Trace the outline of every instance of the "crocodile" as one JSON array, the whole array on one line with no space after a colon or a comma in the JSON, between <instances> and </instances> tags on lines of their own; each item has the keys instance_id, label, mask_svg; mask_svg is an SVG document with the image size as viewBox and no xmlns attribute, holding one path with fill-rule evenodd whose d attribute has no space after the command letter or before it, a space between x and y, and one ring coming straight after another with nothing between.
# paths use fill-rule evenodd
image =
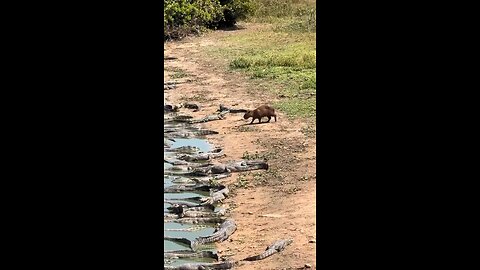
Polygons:
<instances>
[{"instance_id":1,"label":"crocodile","mask_svg":"<svg viewBox=\"0 0 480 270\"><path fill-rule=\"evenodd\" d=\"M175 237L165 236L164 234L164 240L166 240L177 243L177 244L181 244L181 245L190 247L192 243L189 239L179 237Z\"/></svg>"},{"instance_id":2,"label":"crocodile","mask_svg":"<svg viewBox=\"0 0 480 270\"><path fill-rule=\"evenodd\" d=\"M217 174L212 176L200 177L190 177L189 179L196 182L197 183L210 183L217 180L227 178L231 176L231 173L223 173L221 174Z\"/></svg>"},{"instance_id":3,"label":"crocodile","mask_svg":"<svg viewBox=\"0 0 480 270\"><path fill-rule=\"evenodd\" d=\"M216 111L218 112L222 112L227 111L231 113L245 113L249 111L245 109L234 109L225 107L223 104L220 104L220 108Z\"/></svg>"},{"instance_id":4,"label":"crocodile","mask_svg":"<svg viewBox=\"0 0 480 270\"><path fill-rule=\"evenodd\" d=\"M193 133L194 135L199 136L212 135L219 134L219 132L210 130L206 130L200 129L202 130L198 130Z\"/></svg>"},{"instance_id":5,"label":"crocodile","mask_svg":"<svg viewBox=\"0 0 480 270\"><path fill-rule=\"evenodd\" d=\"M169 229L164 229L164 231L196 231L201 230L207 228L209 228L205 225L194 225L196 226L192 226L188 228Z\"/></svg>"},{"instance_id":6,"label":"crocodile","mask_svg":"<svg viewBox=\"0 0 480 270\"><path fill-rule=\"evenodd\" d=\"M217 191L214 192L210 191L210 197L202 198L200 200L202 203L202 205L206 204L210 204L212 205L218 202L220 202L228 196L229 191L228 187L224 186L223 189L221 189Z\"/></svg>"},{"instance_id":7,"label":"crocodile","mask_svg":"<svg viewBox=\"0 0 480 270\"><path fill-rule=\"evenodd\" d=\"M213 223L213 224L217 223L221 223L225 220L224 219L220 217L200 217L194 218L187 217L183 218L164 218L164 223L173 222L184 224L208 224Z\"/></svg>"},{"instance_id":8,"label":"crocodile","mask_svg":"<svg viewBox=\"0 0 480 270\"><path fill-rule=\"evenodd\" d=\"M167 203L172 205L176 205L176 204L180 205L184 205L188 207L192 207L199 206L199 203L185 201L179 202L175 200L168 200L164 199L164 203Z\"/></svg>"},{"instance_id":9,"label":"crocodile","mask_svg":"<svg viewBox=\"0 0 480 270\"><path fill-rule=\"evenodd\" d=\"M217 254L211 251L207 251L193 252L189 250L178 250L176 251L172 251L164 252L164 258L172 259L187 258L212 258L218 261L218 257L219 258Z\"/></svg>"},{"instance_id":10,"label":"crocodile","mask_svg":"<svg viewBox=\"0 0 480 270\"><path fill-rule=\"evenodd\" d=\"M231 176L230 172L225 174L219 174L208 177L193 177L173 176L169 176L169 179L170 177L172 183L179 184L211 184L209 185L216 183L218 180L229 177Z\"/></svg>"},{"instance_id":11,"label":"crocodile","mask_svg":"<svg viewBox=\"0 0 480 270\"><path fill-rule=\"evenodd\" d=\"M180 198L173 198L167 199L169 200L164 199L164 202L168 203L172 202L174 203L170 203L173 204L177 203L180 204L184 204L183 202L192 202L198 204L196 205L190 205L193 206L197 206L202 202L202 198L204 197L198 196L194 196L196 197ZM178 202L179 201L183 201L182 202ZM177 202L173 202L175 201L177 201Z\"/></svg>"},{"instance_id":12,"label":"crocodile","mask_svg":"<svg viewBox=\"0 0 480 270\"><path fill-rule=\"evenodd\" d=\"M194 210L190 208L186 208L180 207L178 208L174 208L171 212L173 213L164 213L164 218L168 218L172 219L179 218L189 218L210 217L220 217L225 215L226 211L224 208L221 209L217 211L213 211L208 209L206 211L198 210Z\"/></svg>"},{"instance_id":13,"label":"crocodile","mask_svg":"<svg viewBox=\"0 0 480 270\"><path fill-rule=\"evenodd\" d=\"M191 155L187 154L178 154L177 157L178 159L186 161L191 161L189 162L195 161L208 160L225 156L223 149L219 148L218 148L206 153L202 153L202 152L195 154Z\"/></svg>"},{"instance_id":14,"label":"crocodile","mask_svg":"<svg viewBox=\"0 0 480 270\"><path fill-rule=\"evenodd\" d=\"M164 162L167 163L174 165L189 165L189 163L187 161L181 160L172 159L164 158Z\"/></svg>"},{"instance_id":15,"label":"crocodile","mask_svg":"<svg viewBox=\"0 0 480 270\"><path fill-rule=\"evenodd\" d=\"M267 247L267 248L263 253L258 255L245 258L244 261L252 261L261 260L266 258L276 253L280 252L286 248L286 246L290 245L293 241L292 239L288 239L284 240L279 240Z\"/></svg>"},{"instance_id":16,"label":"crocodile","mask_svg":"<svg viewBox=\"0 0 480 270\"><path fill-rule=\"evenodd\" d=\"M210 130L205 130L199 129L201 130L189 131L181 130L177 131L173 131L168 133L164 133L164 136L168 137L183 138L189 138L198 136L202 136L219 134L219 132Z\"/></svg>"},{"instance_id":17,"label":"crocodile","mask_svg":"<svg viewBox=\"0 0 480 270\"><path fill-rule=\"evenodd\" d=\"M218 174L234 172L240 172L253 170L262 169L268 170L268 165L266 161L260 160L244 160L236 162L227 164L216 164L209 166L203 166L198 168L194 168L186 175L199 176L207 176L211 174Z\"/></svg>"},{"instance_id":18,"label":"crocodile","mask_svg":"<svg viewBox=\"0 0 480 270\"><path fill-rule=\"evenodd\" d=\"M179 217L179 215L177 214L168 213L164 213L164 220L165 218L170 219L175 219Z\"/></svg>"},{"instance_id":19,"label":"crocodile","mask_svg":"<svg viewBox=\"0 0 480 270\"><path fill-rule=\"evenodd\" d=\"M197 168L212 166L215 164L211 163L190 163L184 164L180 161L176 161L173 159L164 158L164 162L167 163L172 164L173 166L169 168L165 168L164 171L164 175L188 175L194 170Z\"/></svg>"},{"instance_id":20,"label":"crocodile","mask_svg":"<svg viewBox=\"0 0 480 270\"><path fill-rule=\"evenodd\" d=\"M215 242L221 242L226 240L231 235L236 231L236 225L233 219L227 219L221 224L219 228L217 228L213 234L209 236L201 237L196 238L195 240L191 241L191 246L192 250L196 250L198 246L198 245L207 244Z\"/></svg>"},{"instance_id":21,"label":"crocodile","mask_svg":"<svg viewBox=\"0 0 480 270\"><path fill-rule=\"evenodd\" d=\"M173 213L180 213L184 211L184 209L186 209L196 211L212 211L212 213L215 209L216 208L212 205L193 206L187 206L178 204L175 204L166 208Z\"/></svg>"},{"instance_id":22,"label":"crocodile","mask_svg":"<svg viewBox=\"0 0 480 270\"><path fill-rule=\"evenodd\" d=\"M214 114L206 116L200 119L194 119L186 121L187 122L191 124L208 122L209 121L221 120L225 119L225 115L229 112L228 111L224 111L217 114Z\"/></svg>"},{"instance_id":23,"label":"crocodile","mask_svg":"<svg viewBox=\"0 0 480 270\"><path fill-rule=\"evenodd\" d=\"M189 81L187 80L176 80L174 81L166 81L165 80L164 85L170 85L181 84Z\"/></svg>"},{"instance_id":24,"label":"crocodile","mask_svg":"<svg viewBox=\"0 0 480 270\"><path fill-rule=\"evenodd\" d=\"M175 152L189 154L193 154L200 151L200 149L198 147L194 146L180 146L180 147L169 149L168 153L169 152Z\"/></svg>"},{"instance_id":25,"label":"crocodile","mask_svg":"<svg viewBox=\"0 0 480 270\"><path fill-rule=\"evenodd\" d=\"M189 263L176 266L164 266L164 270L209 270L226 269L230 269L234 267L234 262L228 261L224 261L226 262L212 263Z\"/></svg>"},{"instance_id":26,"label":"crocodile","mask_svg":"<svg viewBox=\"0 0 480 270\"><path fill-rule=\"evenodd\" d=\"M190 184L201 183L203 182L193 180L190 178L188 178L180 176L171 176L171 182L177 184ZM205 183L204 181L203 183Z\"/></svg>"},{"instance_id":27,"label":"crocodile","mask_svg":"<svg viewBox=\"0 0 480 270\"><path fill-rule=\"evenodd\" d=\"M220 185L216 186L203 184L194 184L190 185L176 185L165 187L164 188L164 193L178 193L186 191L209 191L213 188L211 187L223 189L226 187L222 185Z\"/></svg>"},{"instance_id":28,"label":"crocodile","mask_svg":"<svg viewBox=\"0 0 480 270\"><path fill-rule=\"evenodd\" d=\"M183 218L184 217L192 218L203 217L217 217L224 216L226 211L225 209L221 209L221 210L214 212L202 211L184 210L179 216Z\"/></svg>"},{"instance_id":29,"label":"crocodile","mask_svg":"<svg viewBox=\"0 0 480 270\"><path fill-rule=\"evenodd\" d=\"M174 114L170 114L168 115L164 115L164 120L167 121L183 122L187 122L191 120L193 117L194 116L186 115L180 115ZM177 106L174 107L177 108Z\"/></svg>"}]
</instances>

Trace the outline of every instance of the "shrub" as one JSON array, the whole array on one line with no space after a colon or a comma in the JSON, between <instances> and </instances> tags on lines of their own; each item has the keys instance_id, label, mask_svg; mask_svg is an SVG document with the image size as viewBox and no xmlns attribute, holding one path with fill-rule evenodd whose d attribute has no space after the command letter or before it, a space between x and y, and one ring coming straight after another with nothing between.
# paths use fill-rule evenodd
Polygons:
<instances>
[{"instance_id":1,"label":"shrub","mask_svg":"<svg viewBox=\"0 0 480 270\"><path fill-rule=\"evenodd\" d=\"M194 33L199 33L207 28L229 27L234 25L239 19L243 19L254 10L253 0L164 0L164 40L174 38L180 38L186 35Z\"/></svg>"}]
</instances>

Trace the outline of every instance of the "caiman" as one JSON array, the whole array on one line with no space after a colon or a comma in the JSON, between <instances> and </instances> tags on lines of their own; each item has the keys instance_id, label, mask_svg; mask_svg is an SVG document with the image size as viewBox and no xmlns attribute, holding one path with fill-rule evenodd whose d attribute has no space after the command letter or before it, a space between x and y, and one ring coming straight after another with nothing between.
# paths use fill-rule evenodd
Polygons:
<instances>
[{"instance_id":1,"label":"caiman","mask_svg":"<svg viewBox=\"0 0 480 270\"><path fill-rule=\"evenodd\" d=\"M228 195L229 191L228 187L224 186L224 188L215 192L211 191L210 192L210 197L202 198L201 197L202 205L210 204L212 205L218 203L216 202L220 202L221 203Z\"/></svg>"},{"instance_id":2,"label":"caiman","mask_svg":"<svg viewBox=\"0 0 480 270\"><path fill-rule=\"evenodd\" d=\"M164 258L172 259L187 258L212 258L217 260L218 262L218 255L212 251L208 251L194 252L187 250L179 250L175 251L172 251L164 252Z\"/></svg>"},{"instance_id":3,"label":"caiman","mask_svg":"<svg viewBox=\"0 0 480 270\"><path fill-rule=\"evenodd\" d=\"M284 240L279 240L277 241L273 244L267 247L267 248L263 253L258 255L245 258L244 261L252 261L261 260L266 258L276 253L280 252L286 248L286 246L290 245L293 241L292 239L288 239Z\"/></svg>"},{"instance_id":4,"label":"caiman","mask_svg":"<svg viewBox=\"0 0 480 270\"><path fill-rule=\"evenodd\" d=\"M212 263L192 263L184 264L177 266L164 266L164 270L208 270L225 269L229 269L233 268L235 262L231 262L227 261L226 262Z\"/></svg>"},{"instance_id":5,"label":"caiman","mask_svg":"<svg viewBox=\"0 0 480 270\"><path fill-rule=\"evenodd\" d=\"M268 170L268 165L266 161L262 160L241 160L241 161L224 164L216 164L208 166L197 167L192 169L187 175L198 176L207 176L211 174L220 174L234 172L240 172L254 170L263 169Z\"/></svg>"},{"instance_id":6,"label":"caiman","mask_svg":"<svg viewBox=\"0 0 480 270\"><path fill-rule=\"evenodd\" d=\"M225 156L224 152L221 148L217 148L207 153L187 154L178 154L177 157L178 159L186 161L195 161L208 160Z\"/></svg>"},{"instance_id":7,"label":"caiman","mask_svg":"<svg viewBox=\"0 0 480 270\"><path fill-rule=\"evenodd\" d=\"M217 112L222 112L227 111L231 113L245 113L249 111L246 109L234 109L225 107L223 104L221 104L219 110L218 108Z\"/></svg>"},{"instance_id":8,"label":"caiman","mask_svg":"<svg viewBox=\"0 0 480 270\"><path fill-rule=\"evenodd\" d=\"M196 250L197 246L202 244L206 244L216 242L221 242L226 240L231 235L236 231L236 225L233 219L227 219L221 225L212 235L204 237L199 237L194 240L191 242L191 246L192 250Z\"/></svg>"},{"instance_id":9,"label":"caiman","mask_svg":"<svg viewBox=\"0 0 480 270\"><path fill-rule=\"evenodd\" d=\"M182 218L178 218L178 215L177 218L165 218L164 216L164 223L171 222L179 223L184 224L202 224L217 223L221 223L225 220L224 219L220 217L206 217L188 218L190 217Z\"/></svg>"}]
</instances>

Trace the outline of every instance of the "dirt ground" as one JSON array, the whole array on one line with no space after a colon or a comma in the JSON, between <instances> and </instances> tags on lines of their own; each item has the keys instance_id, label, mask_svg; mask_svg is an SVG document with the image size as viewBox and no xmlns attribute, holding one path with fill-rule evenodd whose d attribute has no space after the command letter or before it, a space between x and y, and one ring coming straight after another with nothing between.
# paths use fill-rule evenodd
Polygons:
<instances>
[{"instance_id":1,"label":"dirt ground","mask_svg":"<svg viewBox=\"0 0 480 270\"><path fill-rule=\"evenodd\" d=\"M228 240L217 245L219 255L238 261L246 257L259 254L265 250L267 246L280 239L293 238L293 243L280 253L259 261L249 262L241 262L237 269L316 269L316 158L315 137L306 133L307 123L301 119L289 120L282 112L277 110L277 122L248 125L251 119L243 120L243 113L227 114L226 119L202 124L206 129L218 131L218 135L208 135L208 141L224 149L226 157L214 161L219 163L231 160L239 160L243 158L267 158L269 166L269 171L253 171L245 173L235 173L230 177L219 181L228 185L232 195L224 202L231 216L237 224L237 230ZM225 35L234 35L235 31L216 31L200 37L188 38L181 41L169 42L165 44L165 57L175 57L176 59L164 61L165 81L183 81L174 89L165 91L165 103L176 104L187 102L198 104L202 109L196 113L184 108L180 111L198 118L215 113L221 103L229 108L253 109L263 104L270 104L276 99L270 93L255 91L255 84L246 76L239 72L229 72L227 67L222 63L203 56L202 46L214 46L217 37ZM175 70L182 70L183 76L175 78Z\"/></svg>"}]
</instances>

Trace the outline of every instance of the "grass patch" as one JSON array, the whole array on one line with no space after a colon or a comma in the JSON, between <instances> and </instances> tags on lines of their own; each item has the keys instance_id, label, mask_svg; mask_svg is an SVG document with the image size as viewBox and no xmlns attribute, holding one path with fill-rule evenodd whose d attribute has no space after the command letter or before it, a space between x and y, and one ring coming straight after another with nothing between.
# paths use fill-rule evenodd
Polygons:
<instances>
[{"instance_id":1,"label":"grass patch","mask_svg":"<svg viewBox=\"0 0 480 270\"><path fill-rule=\"evenodd\" d=\"M188 73L187 73L183 70L179 68L174 67L172 68L168 67L163 69L166 71L174 72L173 73L170 77L173 79L178 79L183 78L188 76Z\"/></svg>"},{"instance_id":2,"label":"grass patch","mask_svg":"<svg viewBox=\"0 0 480 270\"><path fill-rule=\"evenodd\" d=\"M295 117L316 118L316 106L315 99L305 99L293 98L288 100L276 103L276 105L280 110L284 112L289 116Z\"/></svg>"},{"instance_id":3,"label":"grass patch","mask_svg":"<svg viewBox=\"0 0 480 270\"><path fill-rule=\"evenodd\" d=\"M265 157L261 155L256 151L254 154L252 154L247 151L243 153L242 159L247 160L257 160L262 159Z\"/></svg>"},{"instance_id":4,"label":"grass patch","mask_svg":"<svg viewBox=\"0 0 480 270\"><path fill-rule=\"evenodd\" d=\"M245 174L240 174L237 178L237 182L233 185L237 188L247 188L249 186L249 182Z\"/></svg>"}]
</instances>

